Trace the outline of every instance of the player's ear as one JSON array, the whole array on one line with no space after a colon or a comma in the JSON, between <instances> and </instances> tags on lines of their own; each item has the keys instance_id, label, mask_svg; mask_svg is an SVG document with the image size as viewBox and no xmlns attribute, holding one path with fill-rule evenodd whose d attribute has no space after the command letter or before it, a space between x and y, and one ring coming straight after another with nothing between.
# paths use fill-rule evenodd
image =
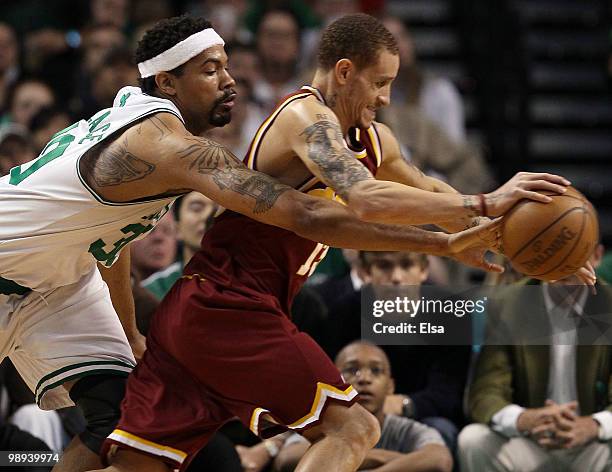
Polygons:
<instances>
[{"instance_id":1,"label":"player's ear","mask_svg":"<svg viewBox=\"0 0 612 472\"><path fill-rule=\"evenodd\" d=\"M163 94L167 95L172 96L176 95L176 91L175 84L176 77L172 74L165 72L161 72L155 75L155 81L158 88Z\"/></svg>"},{"instance_id":2,"label":"player's ear","mask_svg":"<svg viewBox=\"0 0 612 472\"><path fill-rule=\"evenodd\" d=\"M388 382L387 391L387 395L393 395L395 392L395 382L393 377L390 377Z\"/></svg>"},{"instance_id":3,"label":"player's ear","mask_svg":"<svg viewBox=\"0 0 612 472\"><path fill-rule=\"evenodd\" d=\"M338 61L335 66L334 72L335 72L336 79L340 85L345 85L349 81L353 74L355 69L354 63L349 59L343 58Z\"/></svg>"}]
</instances>

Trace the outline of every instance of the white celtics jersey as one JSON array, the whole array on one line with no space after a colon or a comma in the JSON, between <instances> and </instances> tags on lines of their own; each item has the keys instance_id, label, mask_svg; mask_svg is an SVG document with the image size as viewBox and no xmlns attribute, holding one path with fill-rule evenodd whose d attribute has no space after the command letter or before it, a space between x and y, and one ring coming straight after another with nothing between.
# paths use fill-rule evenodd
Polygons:
<instances>
[{"instance_id":1,"label":"white celtics jersey","mask_svg":"<svg viewBox=\"0 0 612 472\"><path fill-rule=\"evenodd\" d=\"M170 112L182 120L179 110L171 101L143 94L137 87L124 87L118 93L112 108L102 110L88 120L82 120L54 135L37 159L11 169L10 174L0 179L0 276L37 291L44 291L76 282L99 262L106 266L112 265L125 245L134 240L144 237L168 210L174 198L166 198L134 203L115 203L106 201L89 188L79 171L79 160L87 150L143 117L158 112Z\"/></svg>"}]
</instances>

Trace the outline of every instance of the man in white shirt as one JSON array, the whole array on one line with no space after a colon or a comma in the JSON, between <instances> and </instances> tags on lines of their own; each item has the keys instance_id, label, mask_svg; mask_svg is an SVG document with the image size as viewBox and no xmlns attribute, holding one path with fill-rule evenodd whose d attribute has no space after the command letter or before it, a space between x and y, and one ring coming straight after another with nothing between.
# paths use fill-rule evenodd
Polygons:
<instances>
[{"instance_id":1,"label":"man in white shirt","mask_svg":"<svg viewBox=\"0 0 612 472\"><path fill-rule=\"evenodd\" d=\"M612 434L612 413L608 393L612 352L609 345L597 344L585 339L593 314L609 313L612 302L612 295L606 287L599 287L599 294L595 296L569 282L515 287L504 296L504 313L530 317L533 321L523 325L522 334L528 332L536 338L542 333L538 330L541 320L548 325L549 346L537 343L508 346L488 345L483 348L469 395L470 416L478 422L468 426L459 435L459 457L462 471L553 471L570 470L595 472L612 470L611 444ZM600 244L591 260L595 267L600 262L603 249Z\"/></svg>"}]
</instances>

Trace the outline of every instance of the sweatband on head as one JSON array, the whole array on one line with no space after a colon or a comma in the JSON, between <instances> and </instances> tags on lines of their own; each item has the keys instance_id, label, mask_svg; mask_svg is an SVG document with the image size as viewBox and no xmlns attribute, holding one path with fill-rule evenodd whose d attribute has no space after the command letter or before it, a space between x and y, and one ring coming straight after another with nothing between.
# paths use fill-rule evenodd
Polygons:
<instances>
[{"instance_id":1,"label":"sweatband on head","mask_svg":"<svg viewBox=\"0 0 612 472\"><path fill-rule=\"evenodd\" d=\"M160 72L171 71L212 46L225 44L223 40L216 32L213 28L208 28L193 34L167 50L148 60L138 63L138 68L142 78L150 77Z\"/></svg>"}]
</instances>

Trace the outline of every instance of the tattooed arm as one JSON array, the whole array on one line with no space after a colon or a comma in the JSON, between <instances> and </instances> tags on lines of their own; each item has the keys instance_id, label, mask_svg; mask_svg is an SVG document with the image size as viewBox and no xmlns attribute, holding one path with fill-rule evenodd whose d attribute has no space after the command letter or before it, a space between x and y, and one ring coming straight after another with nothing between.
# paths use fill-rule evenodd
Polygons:
<instances>
[{"instance_id":1,"label":"tattooed arm","mask_svg":"<svg viewBox=\"0 0 612 472\"><path fill-rule=\"evenodd\" d=\"M82 162L81 169L90 185L105 198L112 201L124 202L194 190L202 193L228 209L239 212L259 221L284 228L310 239L338 247L371 250L408 250L443 255L452 255L472 246L483 244L482 238L491 246L496 245L497 228L492 226L452 235L425 231L410 227L362 223L351 210L337 203L303 194L264 174L248 169L227 149L214 141L189 134L177 118L169 114L160 114L142 122L141 126L133 127L105 148L97 151L97 155ZM487 262L474 261L480 267Z\"/></svg>"},{"instance_id":2,"label":"tattooed arm","mask_svg":"<svg viewBox=\"0 0 612 472\"><path fill-rule=\"evenodd\" d=\"M281 127L282 135L288 140L289 146L300 158L312 173L330 187L365 221L405 224L421 224L442 223L459 219L467 220L482 213L483 207L478 197L473 195L462 195L452 192L433 192L390 181L374 179L368 170L358 162L345 145L340 125L334 113L313 98L298 101L286 108L277 119L275 125ZM501 188L485 197L487 216L499 216L505 213L521 199L526 198L547 203L551 199L536 190L562 191L564 185L569 185L562 177L549 174L519 173Z\"/></svg>"},{"instance_id":3,"label":"tattooed arm","mask_svg":"<svg viewBox=\"0 0 612 472\"><path fill-rule=\"evenodd\" d=\"M310 171L339 195L363 220L389 223L408 224L423 224L438 223L460 217L469 218L477 215L480 208L478 198L474 196L462 196L456 193L435 193L435 186L414 167L403 182L394 182L390 175L377 181L365 166L357 159L346 146L341 128L336 116L329 108L313 100L306 99L296 102L285 110L277 119L277 126L281 126L291 149L295 152Z\"/></svg>"}]
</instances>

